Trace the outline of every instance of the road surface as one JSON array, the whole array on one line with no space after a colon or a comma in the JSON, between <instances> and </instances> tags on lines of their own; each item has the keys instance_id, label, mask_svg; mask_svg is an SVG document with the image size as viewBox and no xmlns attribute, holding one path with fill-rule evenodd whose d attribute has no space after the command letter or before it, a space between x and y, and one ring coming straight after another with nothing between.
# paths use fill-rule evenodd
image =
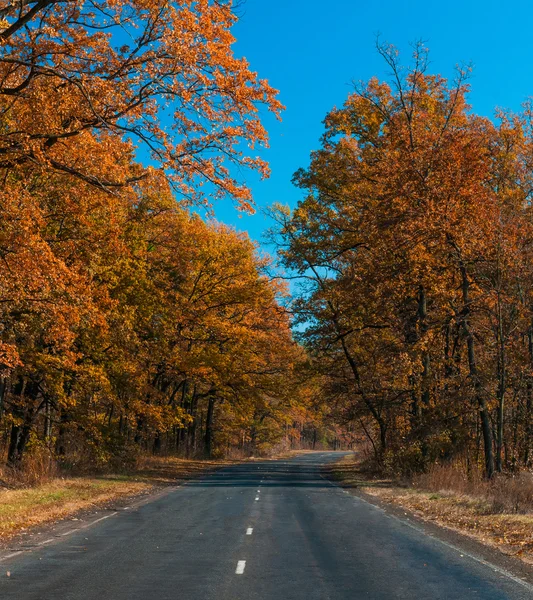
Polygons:
<instances>
[{"instance_id":1,"label":"road surface","mask_svg":"<svg viewBox=\"0 0 533 600\"><path fill-rule=\"evenodd\" d=\"M281 461L260 461L228 467L182 486L138 508L105 514L107 518L77 531L69 530L45 540L46 544L3 559L0 563L0 599L6 600L298 600L417 599L492 600L533 598L533 588L500 569L488 565L405 522L342 490L321 477L321 466L339 458L339 453L318 453Z\"/></svg>"}]
</instances>

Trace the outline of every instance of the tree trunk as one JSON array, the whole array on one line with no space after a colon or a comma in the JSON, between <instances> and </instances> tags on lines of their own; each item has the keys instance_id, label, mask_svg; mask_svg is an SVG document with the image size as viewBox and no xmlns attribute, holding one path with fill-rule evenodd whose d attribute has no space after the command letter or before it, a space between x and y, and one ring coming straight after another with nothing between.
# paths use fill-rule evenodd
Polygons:
<instances>
[{"instance_id":1,"label":"tree trunk","mask_svg":"<svg viewBox=\"0 0 533 600\"><path fill-rule=\"evenodd\" d=\"M51 440L52 432L52 407L50 402L47 399L45 402L45 412L44 435L45 441Z\"/></svg>"},{"instance_id":2,"label":"tree trunk","mask_svg":"<svg viewBox=\"0 0 533 600\"><path fill-rule=\"evenodd\" d=\"M56 445L56 454L60 457L64 457L66 454L66 438L67 426L69 421L69 417L67 411L63 408L60 415L60 421L57 440Z\"/></svg>"},{"instance_id":3,"label":"tree trunk","mask_svg":"<svg viewBox=\"0 0 533 600\"><path fill-rule=\"evenodd\" d=\"M214 412L216 399L214 394L208 396L208 406L206 419L205 438L205 452L206 456L211 457L213 449L213 434Z\"/></svg>"},{"instance_id":4,"label":"tree trunk","mask_svg":"<svg viewBox=\"0 0 533 600\"><path fill-rule=\"evenodd\" d=\"M138 416L136 429L134 439L135 444L141 444L143 437L142 433L143 431L144 423L144 419L142 416Z\"/></svg>"},{"instance_id":5,"label":"tree trunk","mask_svg":"<svg viewBox=\"0 0 533 600\"><path fill-rule=\"evenodd\" d=\"M157 431L154 438L152 452L153 454L157 455L161 453L161 435L160 431Z\"/></svg>"},{"instance_id":6,"label":"tree trunk","mask_svg":"<svg viewBox=\"0 0 533 600\"><path fill-rule=\"evenodd\" d=\"M474 385L475 396L479 409L484 446L485 468L485 474L488 479L492 478L494 471L493 439L488 408L484 397L481 383L477 369L474 338L470 328L469 320L470 312L469 282L466 268L462 262L460 266L462 281L462 298L463 302L462 319L462 325L467 342L467 350L469 369L469 373Z\"/></svg>"},{"instance_id":7,"label":"tree trunk","mask_svg":"<svg viewBox=\"0 0 533 600\"><path fill-rule=\"evenodd\" d=\"M349 349L343 336L341 342L344 354L353 374L359 392L365 404L377 423L380 431L381 454L385 453L387 446L387 424L380 413L367 395L363 387L358 366Z\"/></svg>"},{"instance_id":8,"label":"tree trunk","mask_svg":"<svg viewBox=\"0 0 533 600\"><path fill-rule=\"evenodd\" d=\"M533 429L532 417L533 417L532 411L533 405L533 376L528 375L527 380L525 418L525 435L524 466L529 467L530 459L530 451L532 443ZM533 366L533 324L531 324L528 330L528 345L530 368Z\"/></svg>"},{"instance_id":9,"label":"tree trunk","mask_svg":"<svg viewBox=\"0 0 533 600\"><path fill-rule=\"evenodd\" d=\"M7 392L8 382L8 381L7 377L0 377L0 423L2 419L4 412L5 397Z\"/></svg>"},{"instance_id":10,"label":"tree trunk","mask_svg":"<svg viewBox=\"0 0 533 600\"><path fill-rule=\"evenodd\" d=\"M29 381L25 378L20 378L14 390L14 395L18 396L18 400L13 411L13 415L16 419L11 428L10 439L8 450L7 462L12 467L20 466L33 426L34 419L39 409L35 405L38 393L38 387L36 383Z\"/></svg>"},{"instance_id":11,"label":"tree trunk","mask_svg":"<svg viewBox=\"0 0 533 600\"><path fill-rule=\"evenodd\" d=\"M503 469L502 456L504 440L504 410L506 383L505 346L504 348L503 334L501 330L501 322L500 320L498 333L499 341L498 363L497 370L498 379L497 398L498 402L496 440L496 470L501 473Z\"/></svg>"},{"instance_id":12,"label":"tree trunk","mask_svg":"<svg viewBox=\"0 0 533 600\"><path fill-rule=\"evenodd\" d=\"M423 369L422 374L422 387L421 400L422 406L429 407L430 399L430 386L429 382L430 374L430 354L427 349L422 352L422 358L421 360ZM420 338L424 338L428 331L427 318L427 301L425 289L420 285L418 301L418 314L419 322Z\"/></svg>"}]
</instances>

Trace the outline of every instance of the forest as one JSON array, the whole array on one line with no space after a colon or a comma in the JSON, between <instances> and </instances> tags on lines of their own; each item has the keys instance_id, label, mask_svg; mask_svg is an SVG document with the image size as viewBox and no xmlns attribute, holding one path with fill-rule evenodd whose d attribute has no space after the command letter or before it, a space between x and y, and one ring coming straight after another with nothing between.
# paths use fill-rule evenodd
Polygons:
<instances>
[{"instance_id":1,"label":"forest","mask_svg":"<svg viewBox=\"0 0 533 600\"><path fill-rule=\"evenodd\" d=\"M0 25L0 459L12 469L21 469L28 454L43 453L67 467L128 465L139 452L201 456L265 454L278 447L369 447L382 470L405 474L425 471L432 464L456 461L490 479L495 472L529 469L533 461L533 106L526 103L519 115L500 109L491 119L474 113L468 103L469 68L458 69L454 81L429 72L428 49L416 44L411 65L405 68L393 46L377 44L390 78L358 84L343 105L327 114L321 145L293 178L303 198L293 210L281 203L269 208L270 241L277 249L277 258L266 255L248 236L209 217L213 203L232 202L245 212L255 210L244 172L268 176L268 166L254 151L269 144L261 116L270 111L279 118L284 108L275 90L232 51L235 13L231 3L203 0L25 1L1 4Z\"/></svg>"},{"instance_id":2,"label":"forest","mask_svg":"<svg viewBox=\"0 0 533 600\"><path fill-rule=\"evenodd\" d=\"M274 90L250 70L245 60L233 57L231 28L235 18L228 3L180 1L178 11L165 1L67 2L47 1L6 4L2 11L0 63L0 172L2 181L0 211L0 444L4 463L19 469L28 454L43 452L69 467L129 465L139 451L193 456L220 455L234 448L264 452L306 421L308 400L295 391L298 364L305 363L305 353L292 337L286 305L287 289L266 274L271 262L247 236L196 212L223 198L251 211L251 192L231 174L248 168L267 175L267 164L242 152L243 146L266 145L267 136L259 118L259 106L278 114L282 108Z\"/></svg>"}]
</instances>

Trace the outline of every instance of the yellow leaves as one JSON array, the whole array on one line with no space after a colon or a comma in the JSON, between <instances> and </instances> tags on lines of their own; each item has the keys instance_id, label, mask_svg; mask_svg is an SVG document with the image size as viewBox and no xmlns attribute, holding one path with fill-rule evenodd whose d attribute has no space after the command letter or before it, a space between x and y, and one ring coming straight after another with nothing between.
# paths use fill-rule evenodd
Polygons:
<instances>
[{"instance_id":1,"label":"yellow leaves","mask_svg":"<svg viewBox=\"0 0 533 600\"><path fill-rule=\"evenodd\" d=\"M277 202L272 205L272 210L277 211L282 215L286 217L290 217L291 211L290 207L291 206L282 204L282 203Z\"/></svg>"}]
</instances>

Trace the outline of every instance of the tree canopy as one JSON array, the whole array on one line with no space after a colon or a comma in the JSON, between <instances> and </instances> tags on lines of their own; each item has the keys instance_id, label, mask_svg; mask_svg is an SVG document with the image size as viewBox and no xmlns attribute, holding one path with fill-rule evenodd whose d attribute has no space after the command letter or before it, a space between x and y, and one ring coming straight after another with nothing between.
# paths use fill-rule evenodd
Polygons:
<instances>
[{"instance_id":1,"label":"tree canopy","mask_svg":"<svg viewBox=\"0 0 533 600\"><path fill-rule=\"evenodd\" d=\"M459 457L474 465L481 455L487 477L497 470L531 464L532 375L531 184L532 130L529 106L519 116L499 111L493 121L474 114L466 102L468 71L459 70L453 83L428 71L427 49L417 45L411 68L403 68L393 47L378 46L392 74L390 83L372 79L356 88L342 107L329 112L321 148L312 154L310 166L297 172L293 181L307 194L292 214L280 206L273 213L278 222L278 242L283 263L306 283L294 306L304 327L303 339L323 377L324 393L335 407L340 423L359 425L381 463L405 471L422 469L436 460Z\"/></svg>"},{"instance_id":2,"label":"tree canopy","mask_svg":"<svg viewBox=\"0 0 533 600\"><path fill-rule=\"evenodd\" d=\"M29 448L45 447L66 463L130 460L138 450L213 454L235 445L255 451L270 447L290 430L299 400L291 387L302 352L292 339L289 318L282 305L285 290L266 276L267 261L245 235L215 222L205 222L190 209L224 197L233 201L243 210L253 210L250 190L235 176L247 168L268 174L266 163L248 152L268 141L259 114L260 106L279 115L282 108L275 90L250 70L246 60L233 56L231 28L236 19L229 1L141 1L32 0L0 3L0 256L0 427L8 464L18 466Z\"/></svg>"}]
</instances>

